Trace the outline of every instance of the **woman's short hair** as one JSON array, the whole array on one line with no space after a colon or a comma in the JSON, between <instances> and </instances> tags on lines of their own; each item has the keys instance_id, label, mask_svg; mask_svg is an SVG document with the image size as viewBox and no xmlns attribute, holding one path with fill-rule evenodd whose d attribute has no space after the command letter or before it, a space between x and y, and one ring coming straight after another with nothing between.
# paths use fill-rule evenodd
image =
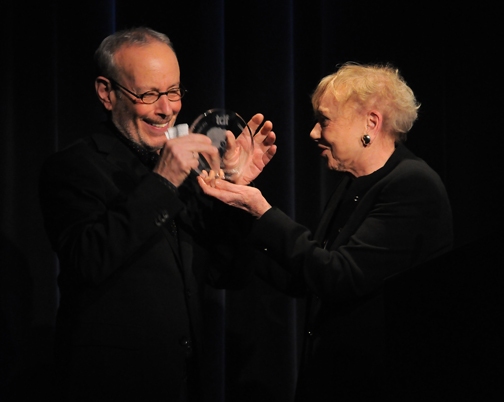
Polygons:
<instances>
[{"instance_id":1,"label":"woman's short hair","mask_svg":"<svg viewBox=\"0 0 504 402\"><path fill-rule=\"evenodd\" d=\"M141 46L149 44L153 42L159 42L164 43L173 50L173 45L169 38L164 34L147 27L137 27L118 31L106 37L95 52L95 62L97 70L97 75L103 76L117 80L119 72L118 67L115 63L114 56L117 51L124 46Z\"/></svg>"},{"instance_id":2,"label":"woman's short hair","mask_svg":"<svg viewBox=\"0 0 504 402\"><path fill-rule=\"evenodd\" d=\"M395 136L397 140L405 140L408 132L417 118L420 105L417 101L413 92L400 74L398 69L388 64L371 64L365 65L352 62L346 62L337 71L323 78L319 83L312 96L312 103L314 110L318 108L322 96L327 93L331 93L340 106L351 102L360 110L365 109L376 108L383 114L383 130Z\"/></svg>"}]
</instances>

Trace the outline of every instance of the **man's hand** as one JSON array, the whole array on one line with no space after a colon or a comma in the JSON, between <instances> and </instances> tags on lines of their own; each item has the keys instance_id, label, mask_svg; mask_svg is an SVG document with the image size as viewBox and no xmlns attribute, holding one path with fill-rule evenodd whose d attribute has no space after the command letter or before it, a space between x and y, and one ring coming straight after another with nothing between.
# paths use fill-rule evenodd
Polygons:
<instances>
[{"instance_id":1,"label":"man's hand","mask_svg":"<svg viewBox=\"0 0 504 402\"><path fill-rule=\"evenodd\" d=\"M180 186L190 173L191 170L198 170L199 162L199 153L204 154L212 170L219 171L220 165L220 161L218 149L212 145L211 140L206 135L198 134L190 134L167 140L163 148L160 152L160 158L153 171L164 177L177 187Z\"/></svg>"},{"instance_id":2,"label":"man's hand","mask_svg":"<svg viewBox=\"0 0 504 402\"><path fill-rule=\"evenodd\" d=\"M250 141L250 135L247 128L235 139L232 133L227 132L227 143L226 150L222 158L226 177L230 181L236 184L246 185L253 181L262 171L276 153L277 148L275 144L276 136L272 130L273 126L272 121L265 121L259 131L257 131L263 122L265 117L261 114L255 114L248 123L254 139Z\"/></svg>"}]
</instances>

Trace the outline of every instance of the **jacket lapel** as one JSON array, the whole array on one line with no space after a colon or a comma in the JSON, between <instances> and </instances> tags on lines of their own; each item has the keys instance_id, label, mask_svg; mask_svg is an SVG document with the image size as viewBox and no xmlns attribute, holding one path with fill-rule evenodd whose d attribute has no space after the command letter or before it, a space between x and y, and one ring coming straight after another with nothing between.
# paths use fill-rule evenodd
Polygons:
<instances>
[{"instance_id":1,"label":"jacket lapel","mask_svg":"<svg viewBox=\"0 0 504 402\"><path fill-rule=\"evenodd\" d=\"M112 164L119 168L129 176L135 185L145 176L151 172L126 145L113 133L109 131L107 132L99 132L95 133L91 136L96 145L97 149L102 153L107 155L107 160ZM179 265L182 266L183 263L181 259L179 247L177 240L172 233L168 230L166 226L162 226L161 228L164 235L173 251ZM168 221L165 225L170 224Z\"/></svg>"},{"instance_id":2,"label":"jacket lapel","mask_svg":"<svg viewBox=\"0 0 504 402\"><path fill-rule=\"evenodd\" d=\"M327 239L328 230L330 229L330 224L334 215L338 205L346 189L348 183L350 179L349 176L344 176L336 189L332 195L325 209L321 219L317 228L314 235L314 239L318 241L322 246Z\"/></svg>"},{"instance_id":3,"label":"jacket lapel","mask_svg":"<svg viewBox=\"0 0 504 402\"><path fill-rule=\"evenodd\" d=\"M127 173L137 182L149 172L148 168L144 165L141 162L131 150L113 133L96 133L91 136L100 152L107 155L107 159L113 164L117 166Z\"/></svg>"}]
</instances>

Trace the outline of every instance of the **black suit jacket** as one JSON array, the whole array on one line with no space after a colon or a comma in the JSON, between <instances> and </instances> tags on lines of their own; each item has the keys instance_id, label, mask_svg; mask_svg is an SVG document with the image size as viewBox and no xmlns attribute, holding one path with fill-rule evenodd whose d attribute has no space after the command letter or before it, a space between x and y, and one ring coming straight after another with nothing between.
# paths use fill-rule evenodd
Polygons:
<instances>
[{"instance_id":1,"label":"black suit jacket","mask_svg":"<svg viewBox=\"0 0 504 402\"><path fill-rule=\"evenodd\" d=\"M258 273L283 291L295 295L308 294L305 341L296 397L298 401L344 401L377 400L385 394L386 360L382 287L386 278L446 252L452 247L453 238L451 208L445 188L438 175L423 161L416 157L403 145L398 145L394 153L383 168L371 175L353 180L344 175L324 213L315 236L306 228L298 224L274 207L255 222L250 241L277 264L258 266Z\"/></svg>"},{"instance_id":2,"label":"black suit jacket","mask_svg":"<svg viewBox=\"0 0 504 402\"><path fill-rule=\"evenodd\" d=\"M193 178L189 178L185 186L176 191L161 177L148 170L109 125L50 157L41 172L40 195L47 233L60 262L59 286L61 295L56 330L60 387L65 386L66 400L133 400L184 400L187 390L198 390L198 355L201 351L201 312L199 296L202 282L209 280L217 284L216 274L222 271L224 265L209 265L215 258L200 247L195 235L207 242L216 236L203 233L210 223L204 220L206 209L212 213L212 203L200 194ZM178 240L169 229L173 219L177 222Z\"/></svg>"}]
</instances>

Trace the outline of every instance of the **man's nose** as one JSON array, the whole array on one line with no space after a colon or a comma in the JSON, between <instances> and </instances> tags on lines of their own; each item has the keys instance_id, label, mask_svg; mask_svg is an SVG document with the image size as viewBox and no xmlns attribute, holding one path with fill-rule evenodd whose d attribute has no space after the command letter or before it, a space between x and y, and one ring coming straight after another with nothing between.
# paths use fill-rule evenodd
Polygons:
<instances>
[{"instance_id":1,"label":"man's nose","mask_svg":"<svg viewBox=\"0 0 504 402\"><path fill-rule=\"evenodd\" d=\"M156 103L156 112L159 114L165 115L167 116L172 114L176 103L178 105L180 101L174 102L173 102L169 100L167 94L162 94Z\"/></svg>"}]
</instances>

